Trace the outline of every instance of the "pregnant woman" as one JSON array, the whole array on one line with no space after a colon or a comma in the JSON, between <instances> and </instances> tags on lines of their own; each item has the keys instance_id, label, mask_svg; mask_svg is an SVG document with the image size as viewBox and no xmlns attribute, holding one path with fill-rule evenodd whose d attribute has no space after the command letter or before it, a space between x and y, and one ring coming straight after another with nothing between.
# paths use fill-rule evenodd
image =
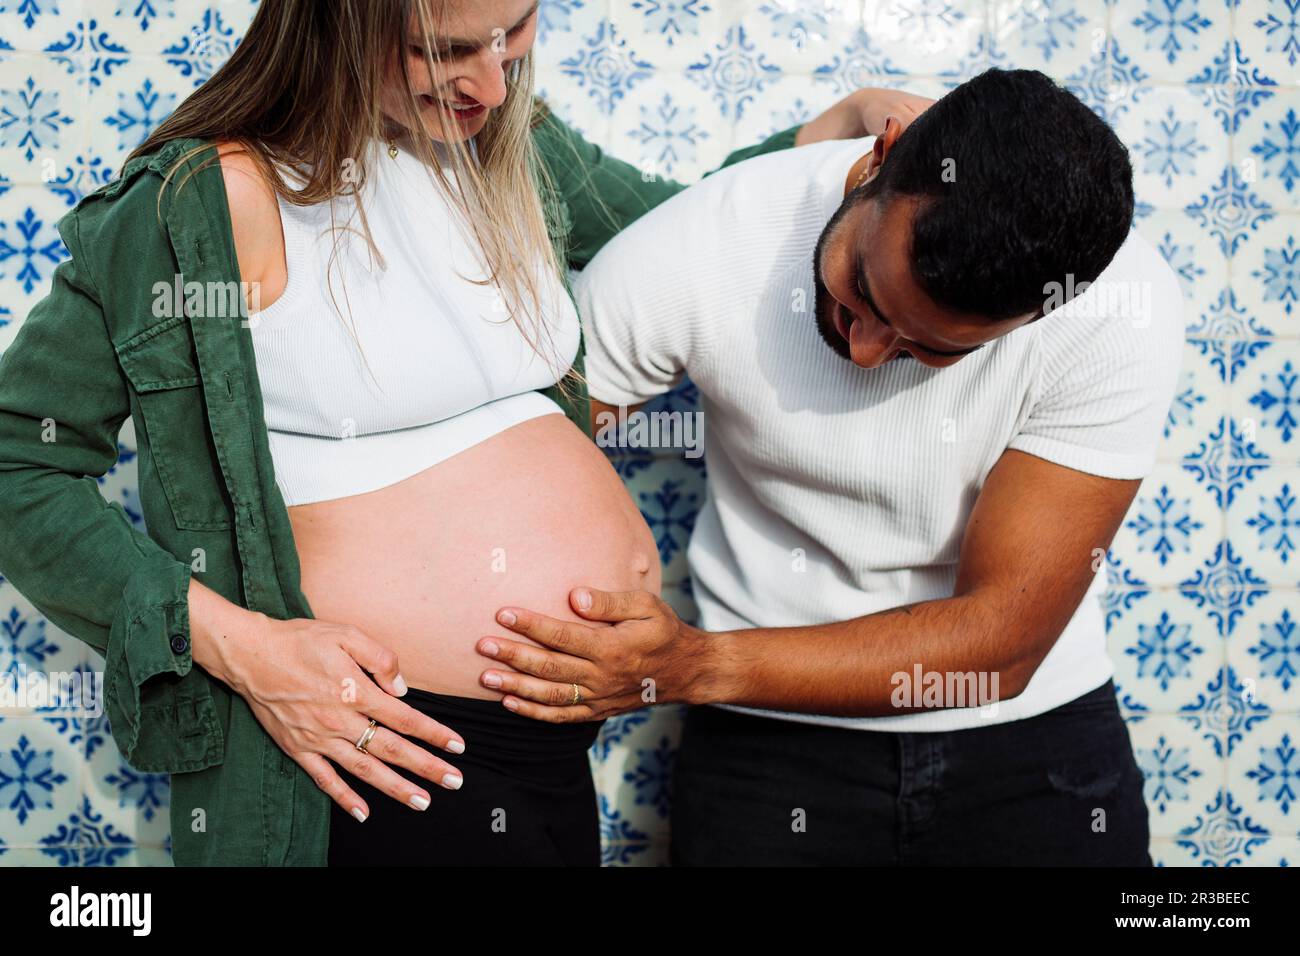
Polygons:
<instances>
[{"instance_id":1,"label":"pregnant woman","mask_svg":"<svg viewBox=\"0 0 1300 956\"><path fill-rule=\"evenodd\" d=\"M134 767L171 774L173 859L179 864L598 864L598 820L587 755L599 724L550 725L512 714L485 685L474 646L506 602L577 620L564 601L572 586L658 590L656 543L611 467L589 439L580 327L564 280L620 228L680 188L603 155L533 100L530 50L539 18L536 1L264 0L234 55L132 154L118 179L88 195L58 225L72 257L55 271L52 292L33 308L0 364L0 571L54 623L105 655L106 706L116 744ZM117 434L129 414L136 424L143 532L100 496L96 481L118 462ZM854 95L800 129L797 141L861 134L894 100ZM797 142L792 130L728 160Z\"/></svg>"}]
</instances>

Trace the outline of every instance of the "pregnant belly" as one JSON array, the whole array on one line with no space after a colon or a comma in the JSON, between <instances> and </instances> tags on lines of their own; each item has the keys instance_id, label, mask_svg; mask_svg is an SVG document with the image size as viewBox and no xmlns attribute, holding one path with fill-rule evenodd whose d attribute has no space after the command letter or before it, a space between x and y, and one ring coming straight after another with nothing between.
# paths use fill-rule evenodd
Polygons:
<instances>
[{"instance_id":1,"label":"pregnant belly","mask_svg":"<svg viewBox=\"0 0 1300 956\"><path fill-rule=\"evenodd\" d=\"M317 619L353 624L398 654L401 674L410 687L460 696L499 700L502 695L481 686L479 676L491 662L474 651L477 640L490 634L526 640L495 623L496 610L506 605L526 607L563 620L582 620L568 608L568 590L581 584L608 590L660 590L660 567L654 537L605 456L562 414L548 414L514 426L401 482L362 495L291 507L289 511L302 571L302 588Z\"/></svg>"}]
</instances>

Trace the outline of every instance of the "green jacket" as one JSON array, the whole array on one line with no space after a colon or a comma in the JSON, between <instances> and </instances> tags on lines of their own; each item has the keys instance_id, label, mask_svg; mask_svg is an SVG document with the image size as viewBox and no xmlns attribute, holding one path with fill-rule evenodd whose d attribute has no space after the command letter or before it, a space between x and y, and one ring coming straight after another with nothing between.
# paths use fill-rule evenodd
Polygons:
<instances>
[{"instance_id":1,"label":"green jacket","mask_svg":"<svg viewBox=\"0 0 1300 956\"><path fill-rule=\"evenodd\" d=\"M206 288L241 288L223 177L215 161L179 190L164 190L161 224L155 211L163 175L185 151L210 141L175 140L126 164L120 177L87 195L56 224L72 257L54 269L51 292L34 306L0 361L0 572L51 622L105 656L105 703L114 739L125 760L139 770L171 774L172 851L176 865L325 865L330 800L260 726L242 697L192 663L186 598L191 574L233 602L279 619L310 617L288 514L275 483L251 338L244 321L214 318L187 299L179 315L157 307L158 284L199 282ZM552 238L572 268L582 268L616 232L684 187L667 179L644 181L640 170L605 154L541 107L532 135L556 188L543 198ZM137 529L119 504L105 501L96 481L118 462L118 433L129 414L137 427L139 496L147 534ZM588 432L587 396L579 384L573 402L548 389L575 423ZM758 153L792 146L796 128L729 156L726 165ZM186 163L192 170L214 155L211 147Z\"/></svg>"}]
</instances>

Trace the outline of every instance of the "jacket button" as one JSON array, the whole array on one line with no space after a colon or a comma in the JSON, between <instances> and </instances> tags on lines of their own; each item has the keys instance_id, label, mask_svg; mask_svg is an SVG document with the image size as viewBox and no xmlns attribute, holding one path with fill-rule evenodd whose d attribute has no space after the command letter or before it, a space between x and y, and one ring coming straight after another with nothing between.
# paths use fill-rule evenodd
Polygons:
<instances>
[{"instance_id":1,"label":"jacket button","mask_svg":"<svg viewBox=\"0 0 1300 956\"><path fill-rule=\"evenodd\" d=\"M176 634L171 636L170 643L171 650L178 655L185 653L188 648L189 644L188 640L182 635Z\"/></svg>"}]
</instances>

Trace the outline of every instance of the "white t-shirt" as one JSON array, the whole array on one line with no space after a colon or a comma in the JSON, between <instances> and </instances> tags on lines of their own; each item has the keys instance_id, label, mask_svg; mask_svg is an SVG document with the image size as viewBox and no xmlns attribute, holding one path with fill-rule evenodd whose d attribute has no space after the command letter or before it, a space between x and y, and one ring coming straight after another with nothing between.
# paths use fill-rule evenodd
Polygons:
<instances>
[{"instance_id":1,"label":"white t-shirt","mask_svg":"<svg viewBox=\"0 0 1300 956\"><path fill-rule=\"evenodd\" d=\"M812 257L819 234L842 200L848 168L872 146L871 138L816 144L757 157L714 174L648 213L610 242L576 280L575 292L587 339L586 373L592 397L611 404L637 404L670 389L685 371L698 387L706 432L707 494L691 536L688 558L703 629L710 630L812 625L847 620L906 604L952 596L962 534L981 486L1003 451L1011 447L1093 475L1129 480L1149 473L1178 375L1184 330L1179 286L1163 258L1134 230L1096 284L1067 304L940 370L905 358L868 371L836 355L815 328ZM1099 573L1069 624L1022 694L993 708L933 710L890 717L852 718L731 708L793 720L874 730L941 731L1021 719L1059 706L1102 684L1113 674L1098 597L1106 576Z\"/></svg>"}]
</instances>

